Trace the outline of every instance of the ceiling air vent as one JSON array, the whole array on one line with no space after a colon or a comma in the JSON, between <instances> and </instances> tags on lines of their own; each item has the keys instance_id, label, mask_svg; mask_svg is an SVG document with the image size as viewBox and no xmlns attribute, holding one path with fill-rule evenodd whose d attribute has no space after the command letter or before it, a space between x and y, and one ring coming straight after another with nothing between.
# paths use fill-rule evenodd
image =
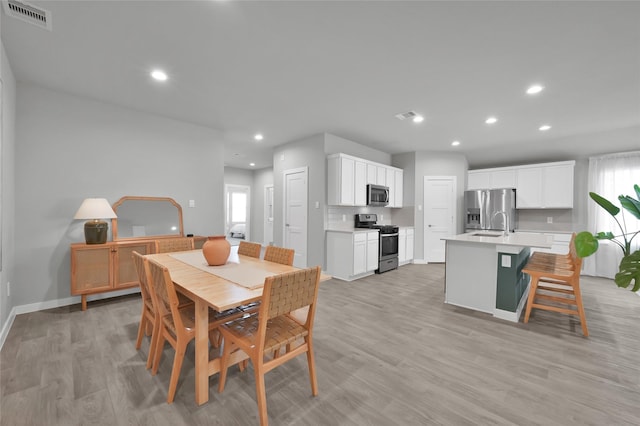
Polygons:
<instances>
[{"instance_id":1,"label":"ceiling air vent","mask_svg":"<svg viewBox=\"0 0 640 426\"><path fill-rule=\"evenodd\" d=\"M7 15L37 26L43 28L50 30L52 29L51 12L22 1L14 0L2 0L4 10Z\"/></svg>"},{"instance_id":2,"label":"ceiling air vent","mask_svg":"<svg viewBox=\"0 0 640 426\"><path fill-rule=\"evenodd\" d=\"M412 111L407 111L409 112L402 113L395 115L396 118L400 120L412 119L418 116L418 115L416 112Z\"/></svg>"}]
</instances>

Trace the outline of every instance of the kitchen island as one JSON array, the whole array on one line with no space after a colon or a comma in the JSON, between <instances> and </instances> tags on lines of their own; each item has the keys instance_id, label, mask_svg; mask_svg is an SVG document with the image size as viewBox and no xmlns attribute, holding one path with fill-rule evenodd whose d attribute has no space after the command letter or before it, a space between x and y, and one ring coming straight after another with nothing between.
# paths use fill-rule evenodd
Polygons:
<instances>
[{"instance_id":1,"label":"kitchen island","mask_svg":"<svg viewBox=\"0 0 640 426\"><path fill-rule=\"evenodd\" d=\"M521 271L529 256L531 247L542 248L551 248L553 243L552 238L544 234L528 233L509 233L505 235L501 232L485 231L477 231L445 238L446 248L445 303L485 312L506 320L517 322L526 302L529 280L528 276Z\"/></svg>"}]
</instances>

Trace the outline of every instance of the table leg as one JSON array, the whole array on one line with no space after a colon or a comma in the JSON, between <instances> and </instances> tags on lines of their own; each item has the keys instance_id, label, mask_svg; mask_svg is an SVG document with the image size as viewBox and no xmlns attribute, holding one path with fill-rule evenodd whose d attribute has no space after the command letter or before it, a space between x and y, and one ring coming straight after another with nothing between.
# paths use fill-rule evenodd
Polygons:
<instances>
[{"instance_id":1,"label":"table leg","mask_svg":"<svg viewBox=\"0 0 640 426\"><path fill-rule=\"evenodd\" d=\"M203 301L196 299L195 304L195 318L196 322L195 333L195 393L196 403L199 405L206 403L209 399L208 386L209 380L208 364L209 366L208 325L208 305Z\"/></svg>"}]
</instances>

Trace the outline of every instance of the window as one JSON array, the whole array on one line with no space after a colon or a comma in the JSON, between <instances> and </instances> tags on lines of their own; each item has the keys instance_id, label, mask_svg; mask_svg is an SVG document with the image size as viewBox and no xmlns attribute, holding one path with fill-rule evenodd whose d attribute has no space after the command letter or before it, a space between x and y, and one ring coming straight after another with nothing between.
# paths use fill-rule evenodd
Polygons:
<instances>
[{"instance_id":1,"label":"window","mask_svg":"<svg viewBox=\"0 0 640 426\"><path fill-rule=\"evenodd\" d=\"M588 191L597 193L620 207L618 195L630 195L635 198L634 184L640 184L640 151L593 157L589 159ZM622 252L618 246L609 242L601 241L598 251L593 255L584 259L584 274L613 278L618 269L619 263L622 257ZM611 231L614 235L618 235L622 232L611 215L589 198L587 214L588 230L593 233ZM621 208L621 212L616 216L627 232L634 232L640 230L640 221ZM632 249L640 249L640 236L633 240Z\"/></svg>"}]
</instances>

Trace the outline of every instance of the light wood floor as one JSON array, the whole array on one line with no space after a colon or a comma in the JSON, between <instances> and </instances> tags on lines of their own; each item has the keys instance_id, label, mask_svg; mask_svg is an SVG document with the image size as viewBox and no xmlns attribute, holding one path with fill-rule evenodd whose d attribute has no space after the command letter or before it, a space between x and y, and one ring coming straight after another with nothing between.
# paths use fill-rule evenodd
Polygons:
<instances>
[{"instance_id":1,"label":"light wood floor","mask_svg":"<svg viewBox=\"0 0 640 426\"><path fill-rule=\"evenodd\" d=\"M529 324L506 322L443 303L443 265L409 265L395 271L349 283L333 280L321 284L315 332L315 347L320 395L311 397L305 356L298 358L270 372L266 377L268 408L271 425L476 425L480 424L599 425L640 424L640 296L618 288L609 280L583 277L582 283L590 336L583 338L577 320L549 312L535 311ZM217 394L218 375L210 378L211 400L201 407L194 403L193 342L188 349L174 404L165 402L174 350L166 347L158 375L153 378L145 368L148 338L139 352L134 349L140 306L139 296L128 296L90 304L87 312L80 311L79 305L17 316L0 356L0 425L258 425L252 367L242 373L232 367L224 394Z\"/></svg>"}]
</instances>

